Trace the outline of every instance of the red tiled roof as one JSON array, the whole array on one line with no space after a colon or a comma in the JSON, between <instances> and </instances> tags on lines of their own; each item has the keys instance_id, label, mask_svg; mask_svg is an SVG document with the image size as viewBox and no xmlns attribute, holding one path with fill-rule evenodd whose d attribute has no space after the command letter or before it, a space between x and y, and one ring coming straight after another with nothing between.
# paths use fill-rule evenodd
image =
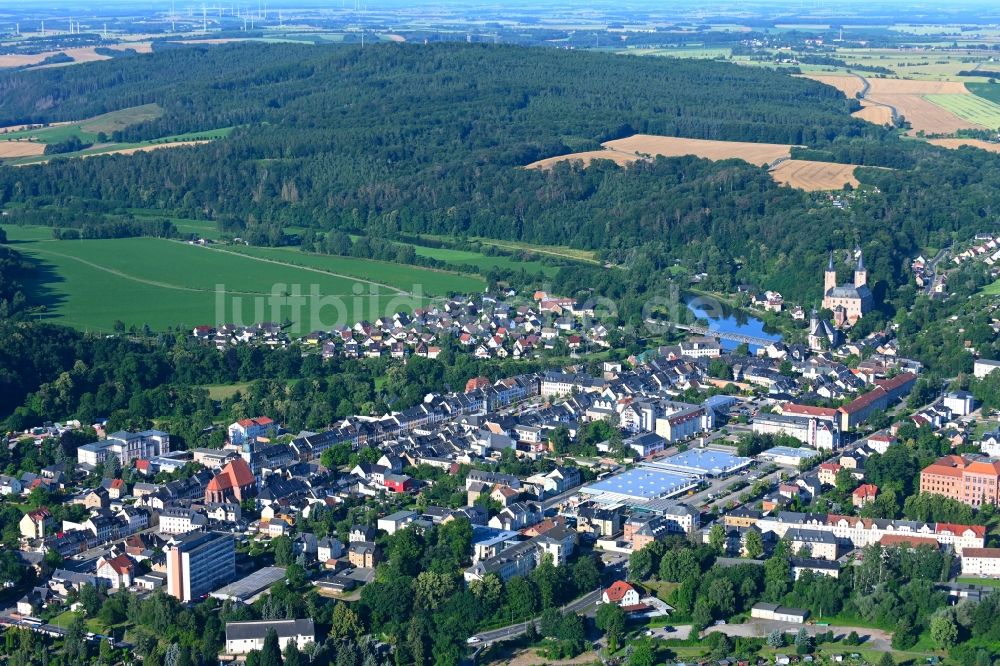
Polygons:
<instances>
[{"instance_id":1,"label":"red tiled roof","mask_svg":"<svg viewBox=\"0 0 1000 666\"><path fill-rule=\"evenodd\" d=\"M123 554L105 561L105 563L118 573L121 574L127 573L133 569L134 565L130 558Z\"/></svg>"},{"instance_id":2,"label":"red tiled roof","mask_svg":"<svg viewBox=\"0 0 1000 666\"><path fill-rule=\"evenodd\" d=\"M267 426L272 424L273 420L268 417L258 417L252 418L242 419L238 421L239 425L245 428L255 426L253 425L262 426Z\"/></svg>"},{"instance_id":3,"label":"red tiled roof","mask_svg":"<svg viewBox=\"0 0 1000 666\"><path fill-rule=\"evenodd\" d=\"M785 403L782 407L782 414L789 414L820 417L833 418L837 415L837 409L794 404L795 403Z\"/></svg>"},{"instance_id":4,"label":"red tiled roof","mask_svg":"<svg viewBox=\"0 0 1000 666\"><path fill-rule=\"evenodd\" d=\"M922 545L926 545L935 548L939 547L937 540L929 537L924 537L899 534L888 534L882 536L878 543L883 546L893 546L906 545L914 548Z\"/></svg>"},{"instance_id":5,"label":"red tiled roof","mask_svg":"<svg viewBox=\"0 0 1000 666\"><path fill-rule=\"evenodd\" d=\"M962 557L995 558L1000 559L1000 548L965 548L962 552Z\"/></svg>"},{"instance_id":6,"label":"red tiled roof","mask_svg":"<svg viewBox=\"0 0 1000 666\"><path fill-rule=\"evenodd\" d=\"M968 530L972 531L977 538L984 538L986 533L986 527L979 525L967 525L947 523L937 523L935 531L939 534L946 532L950 532L953 534L959 535Z\"/></svg>"},{"instance_id":7,"label":"red tiled roof","mask_svg":"<svg viewBox=\"0 0 1000 666\"><path fill-rule=\"evenodd\" d=\"M890 379L878 380L875 381L876 386L883 388L885 390L890 392L916 380L916 375L909 373L902 373Z\"/></svg>"},{"instance_id":8,"label":"red tiled roof","mask_svg":"<svg viewBox=\"0 0 1000 666\"><path fill-rule=\"evenodd\" d=\"M878 487L873 484L862 484L853 491L853 495L859 499L864 498L875 497L878 492Z\"/></svg>"},{"instance_id":9,"label":"red tiled roof","mask_svg":"<svg viewBox=\"0 0 1000 666\"><path fill-rule=\"evenodd\" d=\"M619 603L629 591L634 590L633 586L624 581L619 580L614 583L604 591L610 603Z\"/></svg>"},{"instance_id":10,"label":"red tiled roof","mask_svg":"<svg viewBox=\"0 0 1000 666\"><path fill-rule=\"evenodd\" d=\"M219 491L237 487L243 487L252 485L255 481L253 474L245 460L242 458L235 458L226 465L221 472L210 481L207 487L207 491Z\"/></svg>"},{"instance_id":11,"label":"red tiled roof","mask_svg":"<svg viewBox=\"0 0 1000 666\"><path fill-rule=\"evenodd\" d=\"M861 411L866 408L879 399L886 395L886 390L879 386L871 391L860 396L851 402L839 408L838 411L842 413L851 414Z\"/></svg>"}]
</instances>

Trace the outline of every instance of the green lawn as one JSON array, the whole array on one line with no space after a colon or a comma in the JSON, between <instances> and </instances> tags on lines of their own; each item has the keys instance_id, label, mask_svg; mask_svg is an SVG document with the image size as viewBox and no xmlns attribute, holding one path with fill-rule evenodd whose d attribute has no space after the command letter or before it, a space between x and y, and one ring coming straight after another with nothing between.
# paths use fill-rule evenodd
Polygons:
<instances>
[{"instance_id":1,"label":"green lawn","mask_svg":"<svg viewBox=\"0 0 1000 666\"><path fill-rule=\"evenodd\" d=\"M240 392L245 394L251 382L238 383L225 385L205 385L201 387L207 389L209 393L209 397L213 400L220 401L232 397L235 393Z\"/></svg>"},{"instance_id":2,"label":"green lawn","mask_svg":"<svg viewBox=\"0 0 1000 666\"><path fill-rule=\"evenodd\" d=\"M998 280L987 286L983 288L983 293L987 295L994 296L1000 296L1000 278Z\"/></svg>"},{"instance_id":3,"label":"green lawn","mask_svg":"<svg viewBox=\"0 0 1000 666\"><path fill-rule=\"evenodd\" d=\"M8 241L15 243L25 241L32 241L53 240L52 230L50 227L34 226L24 226L8 224L9 225L0 225L6 233Z\"/></svg>"},{"instance_id":4,"label":"green lawn","mask_svg":"<svg viewBox=\"0 0 1000 666\"><path fill-rule=\"evenodd\" d=\"M967 577L961 577L957 579L959 583L972 584L1000 588L1000 579L979 578Z\"/></svg>"},{"instance_id":5,"label":"green lawn","mask_svg":"<svg viewBox=\"0 0 1000 666\"><path fill-rule=\"evenodd\" d=\"M245 254L200 247L163 239L132 238L128 239L67 241L26 240L17 244L17 249L38 261L38 270L25 278L34 299L46 305L48 312L38 316L85 330L110 331L118 319L131 326L147 324L158 331L172 325L195 326L203 323L273 321L289 317L301 325L290 333L303 334L320 326L324 328L421 306L424 301L400 296L399 289L424 282L426 293L443 293L437 290L448 285L458 291L479 291L484 283L476 278L392 264L322 256L250 247ZM272 310L270 296L275 285L286 285L284 293L299 284L306 303L297 316L285 303ZM319 319L311 316L313 306L320 306ZM224 293L218 296L215 285L223 285ZM321 300L311 297L313 285ZM313 263L321 268L307 268Z\"/></svg>"}]
</instances>

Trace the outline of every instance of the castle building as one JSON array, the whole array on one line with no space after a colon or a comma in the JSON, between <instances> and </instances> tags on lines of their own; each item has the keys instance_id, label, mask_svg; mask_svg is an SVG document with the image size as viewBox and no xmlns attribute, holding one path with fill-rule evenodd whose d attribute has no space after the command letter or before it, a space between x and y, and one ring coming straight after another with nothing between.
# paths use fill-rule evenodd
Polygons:
<instances>
[{"instance_id":1,"label":"castle building","mask_svg":"<svg viewBox=\"0 0 1000 666\"><path fill-rule=\"evenodd\" d=\"M831 252L827 269L824 274L824 295L822 303L823 308L831 310L834 314L834 322L836 326L852 325L873 309L873 298L867 283L868 273L864 265L863 255L858 248L858 258L855 270L853 283L847 283L838 286L836 269L834 263L834 256Z\"/></svg>"}]
</instances>

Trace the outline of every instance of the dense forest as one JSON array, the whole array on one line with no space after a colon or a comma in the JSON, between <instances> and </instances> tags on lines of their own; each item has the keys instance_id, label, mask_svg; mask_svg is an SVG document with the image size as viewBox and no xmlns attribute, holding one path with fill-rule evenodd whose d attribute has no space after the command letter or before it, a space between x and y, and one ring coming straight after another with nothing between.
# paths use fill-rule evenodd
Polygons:
<instances>
[{"instance_id":1,"label":"dense forest","mask_svg":"<svg viewBox=\"0 0 1000 666\"><path fill-rule=\"evenodd\" d=\"M818 281L828 252L862 245L874 277L877 298L905 281L904 267L914 254L995 227L1000 200L1000 156L974 150L946 151L851 118L856 103L828 86L771 70L707 61L647 58L522 47L454 44L350 46L236 44L211 48L173 49L145 56L65 68L0 74L0 124L65 120L154 102L165 114L117 132L116 139L139 140L194 130L236 126L229 138L203 146L87 160L61 160L42 166L0 170L0 205L65 216L118 206L194 218L236 220L262 243L284 242L280 229L291 226L388 238L424 233L486 237L593 249L625 271L567 266L554 281L554 287L568 294L593 288L618 299L624 314L637 317L643 303L666 290L665 270L679 262L692 272L706 272L706 288L728 291L741 282L776 289L800 303L819 300ZM519 168L537 159L597 147L599 142L636 133L801 144L803 157L885 168L859 170L864 192L843 209L830 205L828 197L777 186L763 169L735 160L714 163L693 158L661 159L624 168L601 162L586 169L566 164L545 172Z\"/></svg>"}]
</instances>

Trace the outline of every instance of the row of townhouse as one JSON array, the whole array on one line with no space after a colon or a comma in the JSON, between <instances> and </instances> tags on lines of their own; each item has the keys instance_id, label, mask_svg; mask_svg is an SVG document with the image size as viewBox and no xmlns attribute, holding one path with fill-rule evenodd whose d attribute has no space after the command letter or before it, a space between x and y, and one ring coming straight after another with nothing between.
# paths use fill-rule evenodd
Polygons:
<instances>
[{"instance_id":1,"label":"row of townhouse","mask_svg":"<svg viewBox=\"0 0 1000 666\"><path fill-rule=\"evenodd\" d=\"M774 515L763 517L755 523L762 532L773 532L783 538L790 529L803 529L831 534L839 540L849 541L853 548L860 548L883 541L884 537L906 537L930 539L942 546L951 546L960 555L965 548L983 548L985 543L986 528L982 526L900 520L869 519L831 514L811 514L782 511Z\"/></svg>"}]
</instances>

